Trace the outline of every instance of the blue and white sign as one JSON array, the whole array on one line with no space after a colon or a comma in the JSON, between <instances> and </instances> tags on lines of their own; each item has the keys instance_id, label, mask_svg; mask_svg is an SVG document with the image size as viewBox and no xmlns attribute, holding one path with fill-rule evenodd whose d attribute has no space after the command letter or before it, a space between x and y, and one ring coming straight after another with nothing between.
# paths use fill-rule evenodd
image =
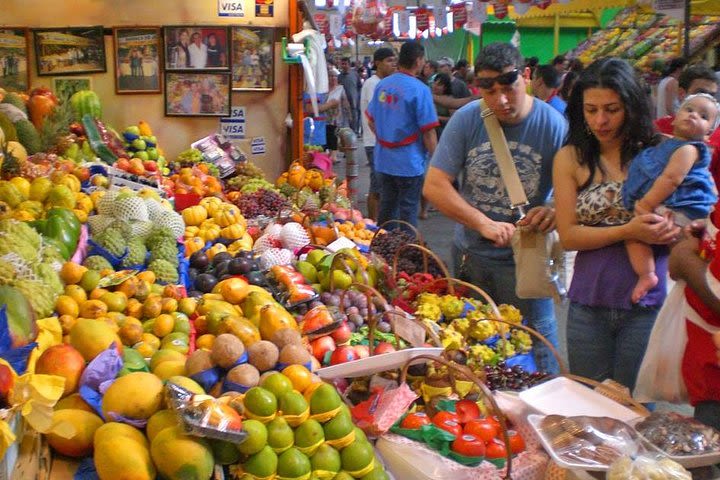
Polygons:
<instances>
[{"instance_id":1,"label":"blue and white sign","mask_svg":"<svg viewBox=\"0 0 720 480\"><path fill-rule=\"evenodd\" d=\"M266 153L266 143L264 137L256 137L251 140L251 155L258 155Z\"/></svg>"},{"instance_id":2,"label":"blue and white sign","mask_svg":"<svg viewBox=\"0 0 720 480\"><path fill-rule=\"evenodd\" d=\"M246 135L245 127L246 125L246 111L245 107L231 107L231 116L220 120L220 133L230 140L244 139Z\"/></svg>"},{"instance_id":3,"label":"blue and white sign","mask_svg":"<svg viewBox=\"0 0 720 480\"><path fill-rule=\"evenodd\" d=\"M223 17L245 17L244 8L244 0L218 0L218 16Z\"/></svg>"}]
</instances>

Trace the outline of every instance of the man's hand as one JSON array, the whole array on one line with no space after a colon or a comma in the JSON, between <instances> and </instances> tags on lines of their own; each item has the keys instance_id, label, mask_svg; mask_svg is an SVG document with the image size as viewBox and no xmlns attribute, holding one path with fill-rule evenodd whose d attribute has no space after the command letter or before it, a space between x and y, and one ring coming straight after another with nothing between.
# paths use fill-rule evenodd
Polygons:
<instances>
[{"instance_id":1,"label":"man's hand","mask_svg":"<svg viewBox=\"0 0 720 480\"><path fill-rule=\"evenodd\" d=\"M478 230L483 237L493 242L496 247L505 247L509 246L516 227L510 223L489 221L482 224Z\"/></svg>"},{"instance_id":2,"label":"man's hand","mask_svg":"<svg viewBox=\"0 0 720 480\"><path fill-rule=\"evenodd\" d=\"M553 208L545 206L538 206L529 210L525 216L517 222L517 225L522 226L529 226L535 230L546 234L556 228L555 215L555 211Z\"/></svg>"}]
</instances>

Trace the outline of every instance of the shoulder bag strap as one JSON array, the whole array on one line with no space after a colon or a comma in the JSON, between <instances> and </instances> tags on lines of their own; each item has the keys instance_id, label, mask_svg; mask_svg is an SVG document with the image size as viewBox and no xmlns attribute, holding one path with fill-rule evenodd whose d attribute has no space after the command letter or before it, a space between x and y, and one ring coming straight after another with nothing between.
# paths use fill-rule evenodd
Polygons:
<instances>
[{"instance_id":1,"label":"shoulder bag strap","mask_svg":"<svg viewBox=\"0 0 720 480\"><path fill-rule=\"evenodd\" d=\"M504 133L497 118L491 110L486 105L483 99L480 100L481 116L483 119L500 172L502 180L505 185L513 209L517 208L523 217L524 213L523 207L527 205L528 201L509 149Z\"/></svg>"}]
</instances>

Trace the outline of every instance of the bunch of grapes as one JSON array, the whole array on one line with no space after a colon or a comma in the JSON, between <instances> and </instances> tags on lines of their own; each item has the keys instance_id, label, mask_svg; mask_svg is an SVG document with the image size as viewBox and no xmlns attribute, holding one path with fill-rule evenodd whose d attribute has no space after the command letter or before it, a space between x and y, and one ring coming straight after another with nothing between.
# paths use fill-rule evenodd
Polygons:
<instances>
[{"instance_id":1,"label":"bunch of grapes","mask_svg":"<svg viewBox=\"0 0 720 480\"><path fill-rule=\"evenodd\" d=\"M371 250L381 256L388 264L392 264L396 253L402 246L411 243L420 244L419 240L412 234L400 229L394 229L386 233L375 236L370 246ZM402 252L398 260L397 272L405 272L409 275L424 271L423 254L419 249L408 248ZM434 276L442 276L442 271L436 261L432 257L428 257L428 273Z\"/></svg>"},{"instance_id":2,"label":"bunch of grapes","mask_svg":"<svg viewBox=\"0 0 720 480\"><path fill-rule=\"evenodd\" d=\"M340 317L346 321L353 332L366 324L366 319L370 315L374 315L382 303L381 299L373 298L369 305L365 295L359 291L351 290L346 291L343 298L343 290L337 289L331 292L323 292L320 296L320 301L330 308L339 308L341 303L343 304L345 315ZM383 318L377 325L378 330L384 333L389 333L392 329L388 318Z\"/></svg>"},{"instance_id":3,"label":"bunch of grapes","mask_svg":"<svg viewBox=\"0 0 720 480\"><path fill-rule=\"evenodd\" d=\"M521 366L517 365L512 367L507 366L504 361L494 365L488 365L484 366L485 380L486 385L492 390L506 390L521 391L531 387L539 383L549 376L546 372L536 372L530 373L524 370Z\"/></svg>"},{"instance_id":4,"label":"bunch of grapes","mask_svg":"<svg viewBox=\"0 0 720 480\"><path fill-rule=\"evenodd\" d=\"M190 148L181 152L175 161L179 163L183 166L190 166L203 160L202 154L199 150L194 148Z\"/></svg>"},{"instance_id":5,"label":"bunch of grapes","mask_svg":"<svg viewBox=\"0 0 720 480\"><path fill-rule=\"evenodd\" d=\"M247 218L255 218L261 216L266 216L270 217L277 216L287 205L287 200L275 191L263 189L260 189L252 193L241 195L236 202L242 213Z\"/></svg>"},{"instance_id":6,"label":"bunch of grapes","mask_svg":"<svg viewBox=\"0 0 720 480\"><path fill-rule=\"evenodd\" d=\"M235 175L226 182L228 189L233 190L241 190L246 185L259 179L264 181L264 174L261 169L251 162L247 161L245 162L241 162L236 165Z\"/></svg>"}]
</instances>

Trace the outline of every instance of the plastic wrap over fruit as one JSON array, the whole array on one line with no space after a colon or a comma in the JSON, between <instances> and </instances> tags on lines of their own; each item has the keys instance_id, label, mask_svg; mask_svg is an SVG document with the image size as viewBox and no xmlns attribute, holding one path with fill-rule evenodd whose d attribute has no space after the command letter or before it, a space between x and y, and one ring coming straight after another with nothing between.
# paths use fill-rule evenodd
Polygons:
<instances>
[{"instance_id":1,"label":"plastic wrap over fruit","mask_svg":"<svg viewBox=\"0 0 720 480\"><path fill-rule=\"evenodd\" d=\"M355 8L352 17L352 25L356 33L374 38L379 38L385 31L384 23L385 12L387 9L383 0L361 0Z\"/></svg>"},{"instance_id":2,"label":"plastic wrap over fruit","mask_svg":"<svg viewBox=\"0 0 720 480\"><path fill-rule=\"evenodd\" d=\"M692 480L692 475L685 468L676 462L666 457L642 456L632 459L627 456L623 456L613 463L607 473L606 478L608 480Z\"/></svg>"}]
</instances>

